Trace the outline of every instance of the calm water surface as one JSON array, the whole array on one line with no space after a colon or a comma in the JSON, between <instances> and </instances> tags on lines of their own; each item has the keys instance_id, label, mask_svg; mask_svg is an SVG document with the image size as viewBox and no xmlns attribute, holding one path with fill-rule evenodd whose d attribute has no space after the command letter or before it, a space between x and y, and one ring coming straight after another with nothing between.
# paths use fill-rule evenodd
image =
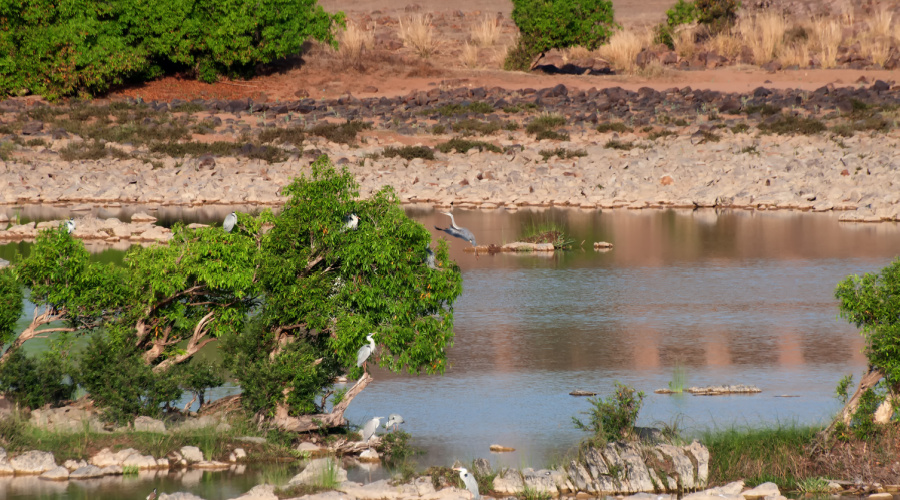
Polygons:
<instances>
[{"instance_id":1,"label":"calm water surface","mask_svg":"<svg viewBox=\"0 0 900 500\"><path fill-rule=\"evenodd\" d=\"M457 223L472 230L481 244L513 242L527 225L553 221L564 224L582 248L552 255L476 255L463 252L466 242L451 240L451 255L463 268L464 292L455 305L455 344L449 352L451 367L444 376L421 377L375 372L375 381L353 401L345 416L357 425L371 417L399 413L407 420L404 428L426 452L418 460L424 466L484 457L501 466L544 466L553 463L585 436L572 426L571 418L588 409L588 400L567 395L574 389L589 390L607 396L617 380L647 393L639 425L676 425L691 434L718 427L822 423L839 408L832 393L842 375L864 371L863 343L856 330L838 317L833 288L847 274L877 271L894 259L900 246L900 228L894 224L839 224L836 214L727 211L589 211L553 209L544 211L490 212L456 210ZM666 387L678 365L685 368L689 385L735 383L754 384L764 391L759 395L710 397L656 395L652 390ZM447 217L428 209L409 208L407 213L430 228L446 225ZM515 447L516 453L491 454L487 447L494 443ZM608 252L593 251L593 241L610 241L616 246ZM0 257L10 258L13 246L0 247ZM219 221L231 208L224 208L210 216ZM386 471L365 472L374 478Z\"/></svg>"}]
</instances>

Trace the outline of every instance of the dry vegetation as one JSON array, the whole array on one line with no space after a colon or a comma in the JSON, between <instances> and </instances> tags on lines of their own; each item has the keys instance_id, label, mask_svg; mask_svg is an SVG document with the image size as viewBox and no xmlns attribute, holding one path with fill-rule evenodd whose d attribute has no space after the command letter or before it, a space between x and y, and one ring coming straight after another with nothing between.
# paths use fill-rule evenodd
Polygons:
<instances>
[{"instance_id":1,"label":"dry vegetation","mask_svg":"<svg viewBox=\"0 0 900 500\"><path fill-rule=\"evenodd\" d=\"M405 46L411 49L422 58L428 58L436 52L438 43L432 24L432 16L425 14L418 13L406 18L405 21L401 19L399 25L399 36Z\"/></svg>"}]
</instances>

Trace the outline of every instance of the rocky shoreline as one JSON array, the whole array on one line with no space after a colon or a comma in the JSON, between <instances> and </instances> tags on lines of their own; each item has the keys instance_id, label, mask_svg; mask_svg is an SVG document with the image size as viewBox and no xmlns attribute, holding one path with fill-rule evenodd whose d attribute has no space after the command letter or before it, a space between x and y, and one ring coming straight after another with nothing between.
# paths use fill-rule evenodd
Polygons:
<instances>
[{"instance_id":1,"label":"rocky shoreline","mask_svg":"<svg viewBox=\"0 0 900 500\"><path fill-rule=\"evenodd\" d=\"M155 205L281 205L280 187L306 171L313 158L325 153L356 176L364 198L389 184L402 202L489 209L522 206L564 206L591 209L624 208L713 207L767 210L842 211L842 221L873 222L900 220L900 159L895 153L900 141L896 126L900 88L878 80L873 85L853 87L827 86L813 92L759 88L746 95L680 88L658 91L646 87L635 92L618 88L571 90L562 85L542 90L452 87L449 81L429 92L417 92L404 97L359 99L349 95L334 100L258 103L248 100L123 104L175 121L146 121L149 131L193 124L193 132L169 144L233 143L234 152L168 156L157 143L99 140L97 129L77 129L67 119L77 111L18 100L0 101L0 139L17 144L0 164L0 219L14 205L31 204L113 206L124 203ZM351 139L317 137L308 131L316 125L349 121L370 124ZM64 161L66 152L89 143L101 149L98 159ZM386 156L411 144L424 145L435 158ZM560 117L544 136L531 125L544 117ZM447 153L439 152L440 145L454 138L473 141ZM302 140L291 141L287 134L306 131ZM125 126L114 118L111 127Z\"/></svg>"}]
</instances>

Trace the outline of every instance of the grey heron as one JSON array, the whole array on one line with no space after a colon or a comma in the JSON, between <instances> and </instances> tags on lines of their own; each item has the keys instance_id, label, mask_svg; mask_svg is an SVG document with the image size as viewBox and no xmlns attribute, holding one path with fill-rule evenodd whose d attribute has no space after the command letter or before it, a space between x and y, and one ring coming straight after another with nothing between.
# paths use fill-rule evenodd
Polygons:
<instances>
[{"instance_id":1,"label":"grey heron","mask_svg":"<svg viewBox=\"0 0 900 500\"><path fill-rule=\"evenodd\" d=\"M373 337L374 333L369 333L366 337L368 344L364 344L357 352L357 367L363 366L368 358L375 350L375 343Z\"/></svg>"},{"instance_id":2,"label":"grey heron","mask_svg":"<svg viewBox=\"0 0 900 500\"><path fill-rule=\"evenodd\" d=\"M452 212L439 212L449 216L451 222L450 227L444 228L435 227L438 231L443 231L452 236L465 240L472 244L472 246L477 246L474 235L470 230L456 225Z\"/></svg>"},{"instance_id":3,"label":"grey heron","mask_svg":"<svg viewBox=\"0 0 900 500\"><path fill-rule=\"evenodd\" d=\"M384 426L387 428L393 427L395 430L398 425L405 423L402 417L398 414L390 414L387 421Z\"/></svg>"},{"instance_id":4,"label":"grey heron","mask_svg":"<svg viewBox=\"0 0 900 500\"><path fill-rule=\"evenodd\" d=\"M65 221L65 226L68 234L70 234L74 232L76 228L76 224L74 220L74 218L70 218L69 220Z\"/></svg>"},{"instance_id":5,"label":"grey heron","mask_svg":"<svg viewBox=\"0 0 900 500\"><path fill-rule=\"evenodd\" d=\"M384 417L375 417L365 423L361 432L362 441L366 443L374 436L377 429L380 424L380 420Z\"/></svg>"},{"instance_id":6,"label":"grey heron","mask_svg":"<svg viewBox=\"0 0 900 500\"><path fill-rule=\"evenodd\" d=\"M480 497L480 495L477 482L473 474L469 472L466 468L462 467L455 467L452 469L459 472L460 477L465 485L466 489L472 494L472 500L478 500Z\"/></svg>"},{"instance_id":7,"label":"grey heron","mask_svg":"<svg viewBox=\"0 0 900 500\"><path fill-rule=\"evenodd\" d=\"M225 217L223 224L223 229L226 233L230 233L232 229L233 229L237 222L237 217L234 211Z\"/></svg>"},{"instance_id":8,"label":"grey heron","mask_svg":"<svg viewBox=\"0 0 900 500\"><path fill-rule=\"evenodd\" d=\"M352 230L356 230L358 226L359 220L359 216L354 213L351 213L343 218L344 225L343 227L343 231Z\"/></svg>"},{"instance_id":9,"label":"grey heron","mask_svg":"<svg viewBox=\"0 0 900 500\"><path fill-rule=\"evenodd\" d=\"M437 269L434 251L430 247L426 249L426 265L431 269Z\"/></svg>"}]
</instances>

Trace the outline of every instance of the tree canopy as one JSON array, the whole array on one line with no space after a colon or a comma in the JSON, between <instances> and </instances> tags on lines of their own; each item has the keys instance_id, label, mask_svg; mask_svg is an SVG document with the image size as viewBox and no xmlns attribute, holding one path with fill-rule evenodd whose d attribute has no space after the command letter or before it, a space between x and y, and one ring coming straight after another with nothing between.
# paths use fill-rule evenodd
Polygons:
<instances>
[{"instance_id":1,"label":"tree canopy","mask_svg":"<svg viewBox=\"0 0 900 500\"><path fill-rule=\"evenodd\" d=\"M340 424L345 406L372 378L356 366L356 352L373 332L378 349L368 361L393 371L435 374L446 370L446 349L453 342L453 303L461 292L461 273L448 256L446 241L440 240L435 250L438 265L434 270L425 263L432 237L425 227L407 217L389 186L365 200L359 198L357 185L348 171L337 171L324 155L312 165L311 175L299 177L283 189L289 200L277 215L268 210L255 217L240 213L235 229L228 234L219 227L190 228L176 224L171 242L129 249L123 267L92 263L83 245L60 227L41 232L29 256L13 265L13 272L0 271L0 294L12 312L0 307L0 333L7 332L4 342L13 341L3 356L8 357L30 338L45 332L70 332L92 336L71 375L116 421L139 414L155 414L166 408L186 390L202 397L206 384L222 383L211 365L191 361L204 346L221 339L223 363L242 387L242 405L253 413L280 418L285 427L298 430ZM3 321L21 311L21 292L13 277L29 289L37 310L31 325L16 337ZM342 373L360 381L346 392L336 390L333 381ZM110 380L134 386L134 391L105 390ZM358 227L347 228L343 219L352 213L359 216ZM17 370L29 369L19 360Z\"/></svg>"}]
</instances>

